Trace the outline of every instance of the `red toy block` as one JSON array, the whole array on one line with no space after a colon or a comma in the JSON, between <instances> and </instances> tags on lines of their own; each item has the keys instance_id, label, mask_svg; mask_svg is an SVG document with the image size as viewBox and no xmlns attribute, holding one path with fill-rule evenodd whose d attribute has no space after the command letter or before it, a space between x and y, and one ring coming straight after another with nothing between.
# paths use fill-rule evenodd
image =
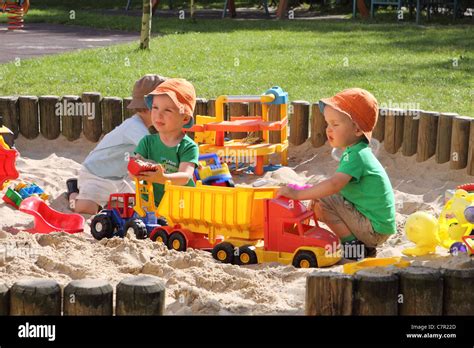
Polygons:
<instances>
[{"instance_id":1,"label":"red toy block","mask_svg":"<svg viewBox=\"0 0 474 348\"><path fill-rule=\"evenodd\" d=\"M133 157L131 157L128 164L128 170L132 175L137 176L146 171L156 171L156 170L159 165L150 163Z\"/></svg>"}]
</instances>

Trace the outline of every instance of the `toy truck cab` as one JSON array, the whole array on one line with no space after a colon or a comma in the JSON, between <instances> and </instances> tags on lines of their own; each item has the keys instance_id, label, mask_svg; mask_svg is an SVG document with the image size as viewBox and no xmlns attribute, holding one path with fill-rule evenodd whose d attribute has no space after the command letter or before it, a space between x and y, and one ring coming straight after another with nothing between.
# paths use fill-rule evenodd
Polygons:
<instances>
[{"instance_id":1,"label":"toy truck cab","mask_svg":"<svg viewBox=\"0 0 474 348\"><path fill-rule=\"evenodd\" d=\"M307 209L301 202L289 200L283 197L265 199L262 214L263 239L257 241L229 238L213 247L213 257L219 261L226 263L232 263L244 265L268 262L277 262L285 264L292 264L297 268L324 267L334 265L342 258L340 240L336 235L325 229L320 227L313 211ZM314 225L308 224L314 219Z\"/></svg>"},{"instance_id":2,"label":"toy truck cab","mask_svg":"<svg viewBox=\"0 0 474 348\"><path fill-rule=\"evenodd\" d=\"M111 238L115 236L123 237L129 233L134 233L137 239L144 239L148 237L150 232L157 227L163 225L164 221L158 221L154 212L146 212L144 216L140 217L135 210L135 193L117 193L110 195L107 207L94 217L91 223L91 232L94 237L99 240L105 238Z\"/></svg>"},{"instance_id":3,"label":"toy truck cab","mask_svg":"<svg viewBox=\"0 0 474 348\"><path fill-rule=\"evenodd\" d=\"M120 193L121 194L111 194L109 198L109 203L108 201L107 209L115 212L123 219L128 219L132 217L135 212L133 208L135 204L135 193L124 194Z\"/></svg>"},{"instance_id":4,"label":"toy truck cab","mask_svg":"<svg viewBox=\"0 0 474 348\"><path fill-rule=\"evenodd\" d=\"M308 209L299 201L288 200L287 198L279 197L279 198L267 200L265 208L265 240L264 251L266 252L261 255L267 260L277 258L279 262L287 263L291 263L296 267L306 268L311 267L322 267L332 265L341 259L341 248L339 239L336 235L325 229L320 227L313 211ZM315 226L309 224L310 220L314 220Z\"/></svg>"}]
</instances>

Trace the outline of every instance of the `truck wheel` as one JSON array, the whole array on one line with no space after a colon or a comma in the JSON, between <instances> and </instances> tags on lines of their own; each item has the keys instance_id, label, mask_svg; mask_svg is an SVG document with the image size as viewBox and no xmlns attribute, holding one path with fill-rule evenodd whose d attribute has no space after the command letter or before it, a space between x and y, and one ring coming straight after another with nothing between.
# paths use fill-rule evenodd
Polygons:
<instances>
[{"instance_id":1,"label":"truck wheel","mask_svg":"<svg viewBox=\"0 0 474 348\"><path fill-rule=\"evenodd\" d=\"M104 238L112 238L114 229L113 230L113 225L112 221L110 217L104 214L97 214L93 219L91 223L91 233L95 239L100 240Z\"/></svg>"},{"instance_id":2,"label":"truck wheel","mask_svg":"<svg viewBox=\"0 0 474 348\"><path fill-rule=\"evenodd\" d=\"M170 235L168 242L168 248L171 249L178 251L186 251L187 247L186 244L186 240L183 235L179 232L175 232Z\"/></svg>"},{"instance_id":3,"label":"truck wheel","mask_svg":"<svg viewBox=\"0 0 474 348\"><path fill-rule=\"evenodd\" d=\"M242 265L257 264L258 262L257 256L254 250L253 250L251 246L242 246L239 250L239 255L235 258L236 264Z\"/></svg>"},{"instance_id":4,"label":"truck wheel","mask_svg":"<svg viewBox=\"0 0 474 348\"><path fill-rule=\"evenodd\" d=\"M222 242L215 246L212 250L212 254L213 258L223 263L232 263L234 259L234 247L231 243L227 242Z\"/></svg>"},{"instance_id":5,"label":"truck wheel","mask_svg":"<svg viewBox=\"0 0 474 348\"><path fill-rule=\"evenodd\" d=\"M157 227L152 231L150 235L150 239L155 242L162 243L166 246L168 246L168 235L166 231L161 228Z\"/></svg>"},{"instance_id":6,"label":"truck wheel","mask_svg":"<svg viewBox=\"0 0 474 348\"><path fill-rule=\"evenodd\" d=\"M300 251L294 256L293 263L292 263L294 267L299 268L314 268L318 267L317 260L313 252L307 251Z\"/></svg>"},{"instance_id":7,"label":"truck wheel","mask_svg":"<svg viewBox=\"0 0 474 348\"><path fill-rule=\"evenodd\" d=\"M144 239L146 238L148 234L146 226L142 220L138 219L132 219L125 224L124 229L124 235L126 235L130 233L134 233L137 239Z\"/></svg>"}]
</instances>

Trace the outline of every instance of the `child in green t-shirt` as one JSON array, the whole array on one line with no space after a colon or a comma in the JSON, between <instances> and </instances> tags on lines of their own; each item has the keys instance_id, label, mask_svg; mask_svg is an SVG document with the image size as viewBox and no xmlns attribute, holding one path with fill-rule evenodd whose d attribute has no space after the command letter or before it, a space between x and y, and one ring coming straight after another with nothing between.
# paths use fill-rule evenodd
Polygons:
<instances>
[{"instance_id":1,"label":"child in green t-shirt","mask_svg":"<svg viewBox=\"0 0 474 348\"><path fill-rule=\"evenodd\" d=\"M307 189L297 190L287 187L282 187L277 194L296 200L313 200L313 208L318 219L323 222L336 234L341 238L344 257L350 259L361 259L367 256L375 256L375 247L380 245L396 232L394 194L390 181L384 169L370 149L369 144L378 114L378 105L374 96L366 90L355 88L351 88L338 93L334 97L321 100L319 104L328 126L326 132L329 143L332 147L339 148L343 150L338 169L333 176Z\"/></svg>"},{"instance_id":2,"label":"child in green t-shirt","mask_svg":"<svg viewBox=\"0 0 474 348\"><path fill-rule=\"evenodd\" d=\"M156 171L142 172L138 179L153 183L155 204L159 204L163 196L165 183L168 179L175 185L194 186L193 176L195 168L198 164L199 153L197 144L183 132L182 128L190 128L193 124L193 114L196 101L195 91L193 85L184 79L169 79L163 83L145 98L147 105L151 110L152 122L158 133L145 136L136 147L135 152L138 158L151 160L160 165Z\"/></svg>"}]
</instances>

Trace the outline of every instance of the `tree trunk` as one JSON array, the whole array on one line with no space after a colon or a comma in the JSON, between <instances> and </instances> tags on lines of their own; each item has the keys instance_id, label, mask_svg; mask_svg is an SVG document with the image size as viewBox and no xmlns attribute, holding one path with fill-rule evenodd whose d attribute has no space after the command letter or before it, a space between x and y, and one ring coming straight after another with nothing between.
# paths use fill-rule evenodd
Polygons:
<instances>
[{"instance_id":1,"label":"tree trunk","mask_svg":"<svg viewBox=\"0 0 474 348\"><path fill-rule=\"evenodd\" d=\"M151 33L152 15L152 11L151 0L143 0L143 8L142 23L141 30L140 49L149 49L149 44Z\"/></svg>"}]
</instances>

